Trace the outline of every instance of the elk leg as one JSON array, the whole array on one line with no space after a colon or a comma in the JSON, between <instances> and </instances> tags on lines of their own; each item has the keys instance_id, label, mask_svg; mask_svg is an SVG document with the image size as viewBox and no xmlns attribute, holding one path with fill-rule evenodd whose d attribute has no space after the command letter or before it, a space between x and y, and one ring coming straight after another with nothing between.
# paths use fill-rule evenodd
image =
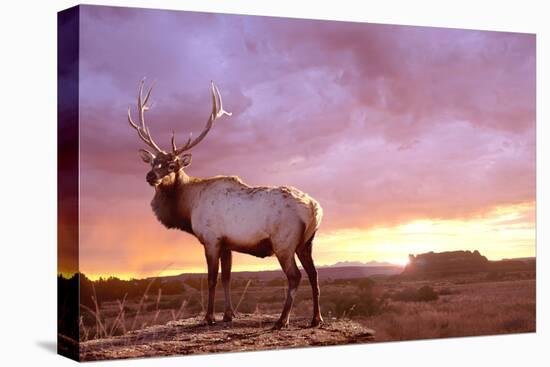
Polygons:
<instances>
[{"instance_id":1,"label":"elk leg","mask_svg":"<svg viewBox=\"0 0 550 367\"><path fill-rule=\"evenodd\" d=\"M312 242L313 238L312 238L301 247L297 249L297 254L300 261L302 265L308 276L311 286L312 290L313 308L313 317L311 322L311 326L314 327L321 325L323 323L323 319L320 312L319 299L320 295L320 291L318 283L318 276L317 271L314 264L312 256Z\"/></svg>"},{"instance_id":2,"label":"elk leg","mask_svg":"<svg viewBox=\"0 0 550 367\"><path fill-rule=\"evenodd\" d=\"M207 311L205 316L205 320L209 326L215 324L214 310L215 294L220 261L219 251L214 251L206 249L206 255L208 270L208 300Z\"/></svg>"},{"instance_id":3,"label":"elk leg","mask_svg":"<svg viewBox=\"0 0 550 367\"><path fill-rule=\"evenodd\" d=\"M281 315L279 319L272 328L277 330L288 326L290 313L293 303L296 292L301 279L301 274L297 266L295 261L294 254L289 255L291 256L278 257L278 259L284 272L287 277L288 283L288 287L286 299Z\"/></svg>"},{"instance_id":4,"label":"elk leg","mask_svg":"<svg viewBox=\"0 0 550 367\"><path fill-rule=\"evenodd\" d=\"M221 275L222 283L224 288L225 302L225 307L223 321L228 322L232 321L233 316L235 316L231 299L231 277L232 257L232 253L230 249L224 248L221 252Z\"/></svg>"}]
</instances>

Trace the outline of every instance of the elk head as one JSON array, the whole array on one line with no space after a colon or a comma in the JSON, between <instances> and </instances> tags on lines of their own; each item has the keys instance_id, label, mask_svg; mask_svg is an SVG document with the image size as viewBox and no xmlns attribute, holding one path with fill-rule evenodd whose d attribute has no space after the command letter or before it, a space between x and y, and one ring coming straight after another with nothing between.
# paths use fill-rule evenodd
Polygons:
<instances>
[{"instance_id":1,"label":"elk head","mask_svg":"<svg viewBox=\"0 0 550 367\"><path fill-rule=\"evenodd\" d=\"M152 186L157 186L161 184L169 185L174 181L177 172L190 165L192 156L191 153L185 153L202 141L212 127L214 122L223 115L231 116L231 113L224 110L220 93L216 86L211 81L212 105L212 110L206 125L203 130L197 138L192 139L192 133L185 144L178 148L175 139L175 132L172 133L171 144L171 152L167 152L163 150L155 143L145 122L144 113L151 107L148 104L152 89L152 85L144 97L143 95L144 79L140 83L137 99L137 109L139 121L139 125L134 122L131 116L131 107L128 108L128 121L131 127L137 131L139 138L149 146L153 151L142 149L139 150L140 156L144 162L151 165L151 169L146 176L146 181Z\"/></svg>"}]
</instances>

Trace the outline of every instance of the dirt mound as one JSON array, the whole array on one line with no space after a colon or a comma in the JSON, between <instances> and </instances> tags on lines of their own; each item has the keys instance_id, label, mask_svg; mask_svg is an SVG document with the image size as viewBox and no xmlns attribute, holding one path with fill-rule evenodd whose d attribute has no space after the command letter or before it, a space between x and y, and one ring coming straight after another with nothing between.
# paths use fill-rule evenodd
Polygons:
<instances>
[{"instance_id":1,"label":"dirt mound","mask_svg":"<svg viewBox=\"0 0 550 367\"><path fill-rule=\"evenodd\" d=\"M200 317L170 322L165 325L152 326L144 329L113 338L87 341L80 344L80 356L83 361L157 356L199 354L221 352L252 351L312 346L363 343L374 340L374 331L350 320L325 320L325 324L318 328L312 328L308 327L310 319L292 318L290 327L284 330L274 331L270 329L278 316L272 315L241 314L231 323L218 322L215 326L207 326Z\"/></svg>"}]
</instances>

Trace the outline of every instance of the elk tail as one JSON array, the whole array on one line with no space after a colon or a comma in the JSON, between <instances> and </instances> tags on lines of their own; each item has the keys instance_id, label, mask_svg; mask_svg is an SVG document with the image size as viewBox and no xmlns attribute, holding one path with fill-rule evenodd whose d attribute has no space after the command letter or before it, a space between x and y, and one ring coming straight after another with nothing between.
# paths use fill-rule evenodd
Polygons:
<instances>
[{"instance_id":1,"label":"elk tail","mask_svg":"<svg viewBox=\"0 0 550 367\"><path fill-rule=\"evenodd\" d=\"M306 239L305 243L310 242L318 229L320 225L322 218L323 214L323 210L318 202L312 199L309 204L310 209L311 213L311 218L305 229L304 235L304 239Z\"/></svg>"}]
</instances>

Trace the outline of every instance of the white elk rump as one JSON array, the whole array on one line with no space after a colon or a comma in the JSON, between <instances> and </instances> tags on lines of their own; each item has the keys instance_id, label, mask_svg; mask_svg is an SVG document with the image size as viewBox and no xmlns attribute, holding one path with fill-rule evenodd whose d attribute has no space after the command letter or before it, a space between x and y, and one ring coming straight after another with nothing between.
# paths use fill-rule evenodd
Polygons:
<instances>
[{"instance_id":1,"label":"white elk rump","mask_svg":"<svg viewBox=\"0 0 550 367\"><path fill-rule=\"evenodd\" d=\"M224 115L231 116L223 107L221 96L216 86L211 82L212 110L205 127L199 136L193 140L191 135L185 144L178 148L173 134L171 142L172 152L165 152L153 141L143 115L149 108L148 102L152 88L143 96L143 80L139 87L137 107L139 122L135 123L128 108L128 122L137 132L140 139L154 151L140 149L141 158L152 167L146 176L146 181L156 190L150 206L158 219L166 228L175 228L193 234L204 247L208 270L208 305L205 319L208 324L214 324L214 298L220 264L225 297L224 321L230 321L235 316L230 296L230 282L232 262L232 250L260 257L276 256L288 280L287 297L280 317L273 327L278 329L288 325L290 312L301 277L295 258L296 254L308 276L312 288L313 310L312 327L323 323L319 305L319 289L317 273L312 256L312 244L322 218L322 209L317 201L295 188L286 186L274 187L251 187L235 176L219 176L208 178L199 178L188 176L184 170L191 162L191 154L186 152L203 140L212 127L215 121Z\"/></svg>"}]
</instances>

